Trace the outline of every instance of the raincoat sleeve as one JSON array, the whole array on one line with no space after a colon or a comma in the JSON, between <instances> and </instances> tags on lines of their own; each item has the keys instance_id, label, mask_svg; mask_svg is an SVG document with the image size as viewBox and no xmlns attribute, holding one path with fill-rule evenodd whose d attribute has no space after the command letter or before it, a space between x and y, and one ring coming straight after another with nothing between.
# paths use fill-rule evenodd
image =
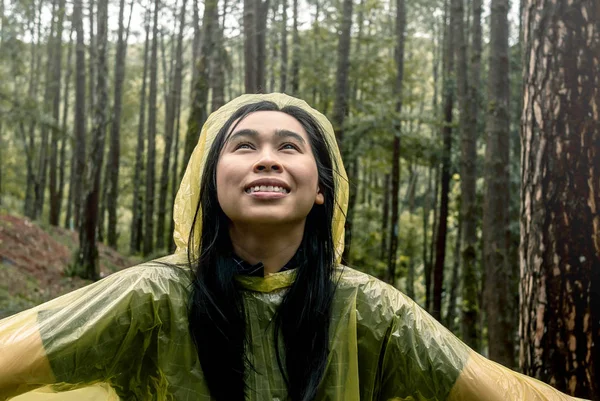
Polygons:
<instances>
[{"instance_id":1,"label":"raincoat sleeve","mask_svg":"<svg viewBox=\"0 0 600 401\"><path fill-rule=\"evenodd\" d=\"M144 395L136 392L154 387L140 381L158 381L155 364L158 330L168 330L171 296L177 300L184 297L181 290L172 284L175 275L182 274L167 271L175 268L149 263L118 272L98 282L6 319L0 321L0 400L4 400L33 389L51 384L52 391L67 391L99 383L108 383L120 394L134 395L139 399L145 399Z\"/></svg>"},{"instance_id":2,"label":"raincoat sleeve","mask_svg":"<svg viewBox=\"0 0 600 401\"><path fill-rule=\"evenodd\" d=\"M481 356L472 350L410 299L395 290L388 305L395 310L386 337L385 350L382 357L381 400L390 401L444 400L451 401L571 401L580 399L568 396L537 380L510 370Z\"/></svg>"}]
</instances>

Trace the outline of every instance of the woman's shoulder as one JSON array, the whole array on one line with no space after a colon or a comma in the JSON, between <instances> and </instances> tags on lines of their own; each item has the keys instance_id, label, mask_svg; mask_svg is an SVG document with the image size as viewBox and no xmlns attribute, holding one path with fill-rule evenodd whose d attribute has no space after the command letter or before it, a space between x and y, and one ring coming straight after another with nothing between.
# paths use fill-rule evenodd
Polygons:
<instances>
[{"instance_id":1,"label":"woman's shoulder","mask_svg":"<svg viewBox=\"0 0 600 401\"><path fill-rule=\"evenodd\" d=\"M407 308L413 308L418 307L414 301L397 289L389 284L375 277L347 266L340 265L336 270L339 275L338 290L343 293L353 293L356 300L356 306L359 310L364 307L374 311L378 311L383 314L392 316L399 313Z\"/></svg>"},{"instance_id":2,"label":"woman's shoulder","mask_svg":"<svg viewBox=\"0 0 600 401\"><path fill-rule=\"evenodd\" d=\"M145 262L119 271L111 274L99 281L87 287L86 292L104 292L109 291L113 293L118 297L128 294L149 295L155 299L159 299L168 296L170 297L179 295L185 297L189 289L191 282L191 273L188 266L180 261L181 258L174 255L169 256Z\"/></svg>"}]
</instances>

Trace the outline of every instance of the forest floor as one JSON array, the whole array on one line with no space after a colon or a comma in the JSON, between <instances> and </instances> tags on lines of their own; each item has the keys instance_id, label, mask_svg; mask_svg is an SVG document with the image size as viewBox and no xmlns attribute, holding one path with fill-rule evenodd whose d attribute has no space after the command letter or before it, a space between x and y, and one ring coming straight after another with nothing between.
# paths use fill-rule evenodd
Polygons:
<instances>
[{"instance_id":1,"label":"forest floor","mask_svg":"<svg viewBox=\"0 0 600 401\"><path fill-rule=\"evenodd\" d=\"M91 283L90 281L68 276L67 271L78 245L78 233L60 227L46 226L22 217L0 214L0 319L36 305ZM99 244L100 272L101 277L141 262L133 257L124 256L103 244Z\"/></svg>"}]
</instances>

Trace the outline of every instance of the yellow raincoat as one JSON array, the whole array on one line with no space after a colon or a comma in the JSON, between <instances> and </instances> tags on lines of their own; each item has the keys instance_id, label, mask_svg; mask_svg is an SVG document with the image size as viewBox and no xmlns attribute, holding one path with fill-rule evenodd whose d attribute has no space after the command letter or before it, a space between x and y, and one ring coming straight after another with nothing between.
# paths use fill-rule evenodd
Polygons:
<instances>
[{"instance_id":1,"label":"yellow raincoat","mask_svg":"<svg viewBox=\"0 0 600 401\"><path fill-rule=\"evenodd\" d=\"M185 262L192 219L199 198L200 179L208 152L219 129L231 114L244 104L269 99L280 106L294 105L309 111L322 125L339 166L336 199L339 206L334 215L334 238L339 256L343 247L344 214L348 200L348 187L332 127L327 119L302 101L282 94L246 95L234 100L212 114L205 125L180 187L174 207L176 254L124 270L95 283L32 309L0 321L0 400L12 399L19 401L63 400L68 401L147 400L206 401L210 399L194 345L188 333L187 304L190 285L189 270L168 266ZM419 400L488 401L513 400L575 400L534 379L515 373L476 354L406 296L382 281L340 265L336 270L340 279L335 295L330 336L330 356L317 399L331 401ZM259 374L249 372L250 400L286 400L286 388L275 358L273 332L267 328L276 308L295 276L295 270L291 270L260 277L237 277L244 290L244 301L250 317L247 327L250 335L249 356ZM195 238L200 238L201 227L197 222Z\"/></svg>"}]
</instances>

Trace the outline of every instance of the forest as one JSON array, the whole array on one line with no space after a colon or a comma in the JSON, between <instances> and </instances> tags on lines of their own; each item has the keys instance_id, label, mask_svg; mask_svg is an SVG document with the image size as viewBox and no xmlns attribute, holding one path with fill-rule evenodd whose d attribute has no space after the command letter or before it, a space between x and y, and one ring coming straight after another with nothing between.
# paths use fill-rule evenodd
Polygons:
<instances>
[{"instance_id":1,"label":"forest","mask_svg":"<svg viewBox=\"0 0 600 401\"><path fill-rule=\"evenodd\" d=\"M0 215L19 216L44 227L62 227L74 233L79 240L62 274L89 280L99 280L99 243L123 254L147 260L173 252L173 201L189 158L208 114L242 93L284 92L302 99L331 119L342 153L351 188L343 263L384 280L406 293L475 350L500 363L551 384L567 394L600 401L600 3L596 0L413 0L86 0L0 0ZM4 269L3 243L0 239L0 269Z\"/></svg>"}]
</instances>

